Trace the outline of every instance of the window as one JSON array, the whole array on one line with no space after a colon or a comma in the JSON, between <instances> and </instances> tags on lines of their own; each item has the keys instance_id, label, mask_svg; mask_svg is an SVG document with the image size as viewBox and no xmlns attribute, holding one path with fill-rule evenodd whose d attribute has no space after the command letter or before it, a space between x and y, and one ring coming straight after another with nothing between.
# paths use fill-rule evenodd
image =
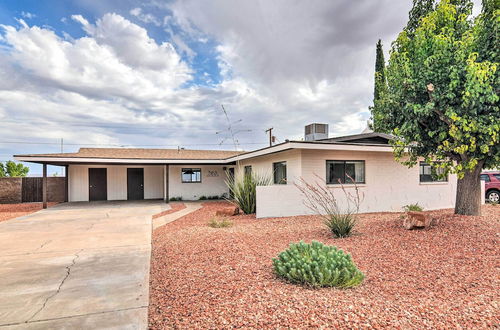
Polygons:
<instances>
[{"instance_id":1,"label":"window","mask_svg":"<svg viewBox=\"0 0 500 330\"><path fill-rule=\"evenodd\" d=\"M201 183L201 169L197 168L184 168L183 167L181 177L182 175L182 182L185 183Z\"/></svg>"},{"instance_id":2,"label":"window","mask_svg":"<svg viewBox=\"0 0 500 330\"><path fill-rule=\"evenodd\" d=\"M252 166L250 165L246 165L248 166L244 166L244 173L245 177L247 175L251 175L252 173Z\"/></svg>"},{"instance_id":3,"label":"window","mask_svg":"<svg viewBox=\"0 0 500 330\"><path fill-rule=\"evenodd\" d=\"M326 161L327 173L327 184L341 184L361 183L365 183L365 161L349 161L331 160Z\"/></svg>"},{"instance_id":4,"label":"window","mask_svg":"<svg viewBox=\"0 0 500 330\"><path fill-rule=\"evenodd\" d=\"M420 162L420 182L447 182L448 180L447 176L443 178L444 177L437 177L444 173L444 169L431 166L430 164L424 162Z\"/></svg>"},{"instance_id":5,"label":"window","mask_svg":"<svg viewBox=\"0 0 500 330\"><path fill-rule=\"evenodd\" d=\"M286 163L287 162L276 162L278 163L273 163L274 183L275 184L286 184L287 182Z\"/></svg>"},{"instance_id":6,"label":"window","mask_svg":"<svg viewBox=\"0 0 500 330\"><path fill-rule=\"evenodd\" d=\"M494 177L498 180L500 180L500 174L493 174Z\"/></svg>"},{"instance_id":7,"label":"window","mask_svg":"<svg viewBox=\"0 0 500 330\"><path fill-rule=\"evenodd\" d=\"M480 177L480 179L486 182L490 182L491 180L488 174L481 174Z\"/></svg>"}]
</instances>

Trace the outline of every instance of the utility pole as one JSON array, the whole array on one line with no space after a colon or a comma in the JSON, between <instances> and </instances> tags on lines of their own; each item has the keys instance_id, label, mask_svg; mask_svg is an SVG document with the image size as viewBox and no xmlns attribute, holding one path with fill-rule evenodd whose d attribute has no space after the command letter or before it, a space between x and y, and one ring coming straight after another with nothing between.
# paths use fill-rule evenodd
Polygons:
<instances>
[{"instance_id":1,"label":"utility pole","mask_svg":"<svg viewBox=\"0 0 500 330\"><path fill-rule=\"evenodd\" d=\"M269 146L272 146L273 138L272 133L273 127L270 128L265 131L266 133L269 132Z\"/></svg>"},{"instance_id":2,"label":"utility pole","mask_svg":"<svg viewBox=\"0 0 500 330\"><path fill-rule=\"evenodd\" d=\"M62 137L60 141L61 153L63 153L64 149L63 139ZM66 171L67 167L62 167L62 173L64 177L65 175L65 178L67 174ZM67 181L67 178L66 179Z\"/></svg>"}]
</instances>

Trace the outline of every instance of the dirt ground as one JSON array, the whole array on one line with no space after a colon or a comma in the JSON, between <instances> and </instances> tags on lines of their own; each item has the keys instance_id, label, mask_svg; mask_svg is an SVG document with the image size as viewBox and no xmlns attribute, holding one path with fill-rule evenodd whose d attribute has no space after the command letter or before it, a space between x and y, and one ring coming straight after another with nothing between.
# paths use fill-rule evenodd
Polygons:
<instances>
[{"instance_id":1,"label":"dirt ground","mask_svg":"<svg viewBox=\"0 0 500 330\"><path fill-rule=\"evenodd\" d=\"M42 209L42 203L21 203L17 204L0 204L0 222L33 213ZM55 203L52 202L48 204L49 207L54 205L58 203Z\"/></svg>"},{"instance_id":2,"label":"dirt ground","mask_svg":"<svg viewBox=\"0 0 500 330\"><path fill-rule=\"evenodd\" d=\"M500 326L499 312L500 296L500 246L499 242L500 206L484 206L482 217L454 216L450 210L430 212L440 221L430 229L409 231L402 228L400 214L382 213L362 215L355 236L343 239L334 239L318 217L311 216L265 219L257 219L253 216L232 216L233 227L216 229L208 227L207 222L224 203L205 203L203 208L157 230L153 233L153 250L151 271L149 320L151 328L272 328L283 327L298 328L321 327L360 328L376 327L407 328L484 328ZM271 259L293 242L316 240L339 247L352 254L353 260L367 277L359 287L348 289L323 288L312 289L279 280L273 272Z\"/></svg>"}]
</instances>

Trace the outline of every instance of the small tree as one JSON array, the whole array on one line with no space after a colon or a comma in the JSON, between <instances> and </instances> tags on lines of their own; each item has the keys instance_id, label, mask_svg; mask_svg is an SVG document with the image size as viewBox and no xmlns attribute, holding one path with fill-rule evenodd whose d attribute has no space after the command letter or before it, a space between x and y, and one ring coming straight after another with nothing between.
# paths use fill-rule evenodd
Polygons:
<instances>
[{"instance_id":1,"label":"small tree","mask_svg":"<svg viewBox=\"0 0 500 330\"><path fill-rule=\"evenodd\" d=\"M4 164L0 163L0 177L24 177L28 174L29 170L29 168L20 163L16 163L12 161L8 161Z\"/></svg>"},{"instance_id":2,"label":"small tree","mask_svg":"<svg viewBox=\"0 0 500 330\"><path fill-rule=\"evenodd\" d=\"M433 165L444 169L443 175L453 172L458 174L458 181L455 214L480 215L480 182L479 175L482 169L500 166L500 114L499 103L500 80L498 71L499 61L498 56L500 13L497 0L485 0L481 15L475 19L471 18L472 4L470 0L442 0L434 10L419 18L414 28L403 30L392 45L390 60L386 70L388 85L388 90L379 104L378 113L385 130L402 138L395 141L395 154L397 159L409 166L415 165L420 156Z\"/></svg>"}]
</instances>

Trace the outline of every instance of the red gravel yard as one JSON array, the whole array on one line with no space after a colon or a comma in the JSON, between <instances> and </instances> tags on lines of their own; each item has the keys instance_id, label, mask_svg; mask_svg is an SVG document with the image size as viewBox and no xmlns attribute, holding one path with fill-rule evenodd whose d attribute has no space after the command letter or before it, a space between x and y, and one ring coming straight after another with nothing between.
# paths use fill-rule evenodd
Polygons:
<instances>
[{"instance_id":1,"label":"red gravel yard","mask_svg":"<svg viewBox=\"0 0 500 330\"><path fill-rule=\"evenodd\" d=\"M203 208L156 230L153 235L153 251L151 273L149 319L151 328L277 328L335 327L350 328L383 327L406 328L483 328L500 326L499 312L500 298L500 249L499 238L500 206L484 206L482 217L454 216L451 210L433 212L440 222L430 229L409 231L402 228L399 214L366 214L361 216L361 221L354 237L334 240L319 218L312 216L266 219L256 219L252 216L236 216L230 218L234 226L227 228L211 228L207 224L217 210L224 206L223 202L207 202ZM312 289L287 283L277 278L273 272L271 259L293 242L315 240L339 247L350 253L358 267L366 276L365 281L358 287L347 289L326 288Z\"/></svg>"},{"instance_id":2,"label":"red gravel yard","mask_svg":"<svg viewBox=\"0 0 500 330\"><path fill-rule=\"evenodd\" d=\"M21 203L17 204L0 204L0 222L33 213L42 209L42 203ZM48 203L49 207L58 203Z\"/></svg>"}]
</instances>

